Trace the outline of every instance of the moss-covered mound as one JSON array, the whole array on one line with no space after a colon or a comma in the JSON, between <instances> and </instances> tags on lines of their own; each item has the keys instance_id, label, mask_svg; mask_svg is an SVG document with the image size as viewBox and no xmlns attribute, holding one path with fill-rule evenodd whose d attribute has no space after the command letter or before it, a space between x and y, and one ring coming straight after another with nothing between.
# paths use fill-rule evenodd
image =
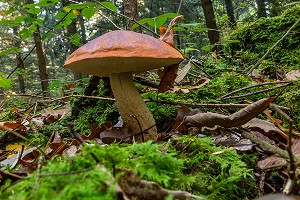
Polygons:
<instances>
[{"instance_id":1,"label":"moss-covered mound","mask_svg":"<svg viewBox=\"0 0 300 200\"><path fill-rule=\"evenodd\" d=\"M245 64L248 65L254 64L257 59L261 58L269 48L273 46L287 31L298 19L300 15L300 5L287 9L281 16L270 18L262 18L252 23L246 24L240 28L233 32L230 39L234 40L238 40L241 42L231 44L229 49L232 55L241 56ZM266 58L266 60L270 65L270 61L277 66L277 69L284 67L288 71L292 69L300 68L300 22L296 26L289 34L286 38L282 40Z\"/></svg>"}]
</instances>

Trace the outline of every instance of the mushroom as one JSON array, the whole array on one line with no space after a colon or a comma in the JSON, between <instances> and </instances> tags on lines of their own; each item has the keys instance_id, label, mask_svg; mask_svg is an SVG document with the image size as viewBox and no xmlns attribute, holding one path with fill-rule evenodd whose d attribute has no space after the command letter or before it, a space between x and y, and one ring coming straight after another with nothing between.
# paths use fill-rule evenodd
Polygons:
<instances>
[{"instance_id":1,"label":"mushroom","mask_svg":"<svg viewBox=\"0 0 300 200\"><path fill-rule=\"evenodd\" d=\"M148 133L143 135L145 140L156 140L157 130L154 118L134 85L133 78L133 73L143 72L150 70L168 66L179 63L184 59L181 53L171 46L160 40L148 35L124 30L118 30L109 32L87 43L72 53L65 63L64 66L76 72L103 77L107 75L110 79L111 88L115 98L117 106L123 121L128 123L132 135L145 131ZM135 138L138 141L142 141L141 134Z\"/></svg>"}]
</instances>

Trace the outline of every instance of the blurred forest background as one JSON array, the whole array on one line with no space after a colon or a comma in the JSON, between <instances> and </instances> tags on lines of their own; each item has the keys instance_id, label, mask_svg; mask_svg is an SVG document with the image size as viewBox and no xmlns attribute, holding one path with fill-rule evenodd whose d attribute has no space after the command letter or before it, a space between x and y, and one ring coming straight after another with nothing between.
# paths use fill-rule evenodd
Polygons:
<instances>
[{"instance_id":1,"label":"blurred forest background","mask_svg":"<svg viewBox=\"0 0 300 200\"><path fill-rule=\"evenodd\" d=\"M184 16L175 28L175 41L177 48L186 55L196 57L211 55L210 51L217 52L221 58L224 53L224 48L230 44L238 42L238 40L230 40L230 34L237 29L262 17L269 18L277 16L297 3L297 1L261 0L167 0L114 0L109 2L97 1L73 1L43 0L39 1L29 0L22 1L0 1L0 67L1 88L8 92L34 94L42 94L46 96L54 96L61 95L56 90L75 81L85 81L86 76L74 73L63 67L65 60L74 50L96 37L113 30L137 27L136 30L156 37L160 26L168 24L171 18L180 14ZM128 16L135 21L130 20L123 16ZM140 22L138 26L135 22Z\"/></svg>"}]
</instances>

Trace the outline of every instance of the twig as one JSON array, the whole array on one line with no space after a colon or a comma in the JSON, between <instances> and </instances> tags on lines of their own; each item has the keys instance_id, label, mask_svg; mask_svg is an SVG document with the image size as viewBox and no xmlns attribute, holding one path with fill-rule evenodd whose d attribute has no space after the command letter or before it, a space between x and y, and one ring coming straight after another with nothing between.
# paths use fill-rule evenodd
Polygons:
<instances>
[{"instance_id":1,"label":"twig","mask_svg":"<svg viewBox=\"0 0 300 200\"><path fill-rule=\"evenodd\" d=\"M239 98L243 98L249 96L255 95L256 94L268 92L279 88L286 87L286 85L280 85L282 86L277 86L270 88L254 92L250 93L237 96L233 96L222 98L221 100L235 99Z\"/></svg>"},{"instance_id":2,"label":"twig","mask_svg":"<svg viewBox=\"0 0 300 200\"><path fill-rule=\"evenodd\" d=\"M282 116L288 121L289 125L288 137L287 150L289 157L289 167L288 171L289 177L288 181L285 186L283 192L283 193L288 194L290 193L294 185L295 181L296 167L294 157L292 150L292 140L293 124L293 120L285 113L281 110L275 105L272 106L274 106L274 110L280 114Z\"/></svg>"},{"instance_id":3,"label":"twig","mask_svg":"<svg viewBox=\"0 0 300 200\"><path fill-rule=\"evenodd\" d=\"M232 95L233 94L246 90L256 87L258 87L266 85L277 84L288 83L292 83L295 81L277 81L275 82L266 82L252 85L241 88L233 91L225 95L220 98L222 100L227 97Z\"/></svg>"},{"instance_id":4,"label":"twig","mask_svg":"<svg viewBox=\"0 0 300 200\"><path fill-rule=\"evenodd\" d=\"M179 6L177 10L177 13L179 13L183 2L183 0L181 0L179 4Z\"/></svg>"},{"instance_id":5,"label":"twig","mask_svg":"<svg viewBox=\"0 0 300 200\"><path fill-rule=\"evenodd\" d=\"M275 153L283 157L284 158L289 159L289 155L288 155L287 151L281 149L262 140L246 130L247 129L240 129L241 131L239 133L243 136L249 139L255 143L260 145L263 149L269 151L273 153ZM233 132L236 133L237 133L235 130L235 128L229 130ZM296 159L294 160L300 161L300 157L296 157Z\"/></svg>"},{"instance_id":6,"label":"twig","mask_svg":"<svg viewBox=\"0 0 300 200\"><path fill-rule=\"evenodd\" d=\"M90 171L95 169L95 167L91 167L84 169L75 171L65 172L58 173L44 174L40 174L40 177L44 177L55 176L63 176L67 175L78 174Z\"/></svg>"},{"instance_id":7,"label":"twig","mask_svg":"<svg viewBox=\"0 0 300 200\"><path fill-rule=\"evenodd\" d=\"M20 179L24 179L25 178L16 174L11 173L7 171L5 171L1 169L0 168L0 173L2 173L16 178Z\"/></svg>"},{"instance_id":8,"label":"twig","mask_svg":"<svg viewBox=\"0 0 300 200\"><path fill-rule=\"evenodd\" d=\"M148 99L145 100L145 102L155 102L164 104L175 105L185 106L193 108L244 108L251 104L236 104L232 103L224 104L196 104L192 103L178 102L162 100ZM282 106L279 106L279 108L283 110L290 111L290 108Z\"/></svg>"},{"instance_id":9,"label":"twig","mask_svg":"<svg viewBox=\"0 0 300 200\"><path fill-rule=\"evenodd\" d=\"M300 22L300 17L288 30L273 46L267 50L267 51L263 56L263 57L259 59L253 67L251 67L251 68L247 73L248 76L251 72L252 73L253 70L257 68L260 64L273 49L286 37L287 37L287 36L294 27Z\"/></svg>"}]
</instances>

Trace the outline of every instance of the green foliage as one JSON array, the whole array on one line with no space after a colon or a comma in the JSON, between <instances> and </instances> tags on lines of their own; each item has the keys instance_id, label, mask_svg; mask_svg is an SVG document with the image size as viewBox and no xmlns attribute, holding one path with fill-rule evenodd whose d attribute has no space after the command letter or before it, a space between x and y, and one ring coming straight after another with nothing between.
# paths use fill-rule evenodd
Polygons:
<instances>
[{"instance_id":1,"label":"green foliage","mask_svg":"<svg viewBox=\"0 0 300 200\"><path fill-rule=\"evenodd\" d=\"M141 25L147 24L152 27L157 28L158 28L164 24L167 20L169 18L174 18L180 15L181 14L175 13L165 13L165 14L152 18L145 18L141 20L134 24L131 28L132 30L140 26Z\"/></svg>"},{"instance_id":2,"label":"green foliage","mask_svg":"<svg viewBox=\"0 0 300 200\"><path fill-rule=\"evenodd\" d=\"M185 137L176 139L174 143L177 144L176 149L184 149L178 157L185 160L185 172L189 175L193 175L196 181L191 185L191 189L197 194L205 195L209 199L220 199L224 200L228 199L244 199L245 196L253 193L255 184L253 179L252 172L241 159L241 157L237 154L235 150L222 147L213 146L210 138Z\"/></svg>"},{"instance_id":3,"label":"green foliage","mask_svg":"<svg viewBox=\"0 0 300 200\"><path fill-rule=\"evenodd\" d=\"M212 103L214 102L222 96L230 92L240 88L243 87L247 86L251 84L251 82L250 77L239 74L232 72L231 73L225 72L227 73L222 73L220 77L217 77L211 80L208 84L203 87L199 88L198 90L194 91L195 95L194 96L194 101L201 103Z\"/></svg>"},{"instance_id":4,"label":"green foliage","mask_svg":"<svg viewBox=\"0 0 300 200\"><path fill-rule=\"evenodd\" d=\"M125 168L130 169L136 172L141 178L159 183L163 186L169 188L178 188L186 183L186 181L190 181L194 179L191 177L187 177L182 173L183 167L183 160L175 158L175 153L168 153L161 150L162 146L161 144L154 144L150 141L144 143L136 143L131 145L127 145L120 148L116 143L105 148L96 148L92 146L86 147L87 152L93 152L101 161L106 167L112 171L115 168Z\"/></svg>"},{"instance_id":5,"label":"green foliage","mask_svg":"<svg viewBox=\"0 0 300 200\"><path fill-rule=\"evenodd\" d=\"M90 100L84 100L76 99L78 100L73 99L73 105L77 104L78 105L79 100L80 102L80 107L77 106L77 107L73 109L78 109L79 113L79 115L76 121L75 125L75 129L83 133L89 133L91 124L95 123L99 125L103 123L107 120L111 120L115 123L118 117L110 117L111 115L115 116L114 113L116 109L115 105L111 102L103 100L100 100L96 102L93 101L92 104ZM85 109L83 109L79 108L81 107Z\"/></svg>"}]
</instances>

